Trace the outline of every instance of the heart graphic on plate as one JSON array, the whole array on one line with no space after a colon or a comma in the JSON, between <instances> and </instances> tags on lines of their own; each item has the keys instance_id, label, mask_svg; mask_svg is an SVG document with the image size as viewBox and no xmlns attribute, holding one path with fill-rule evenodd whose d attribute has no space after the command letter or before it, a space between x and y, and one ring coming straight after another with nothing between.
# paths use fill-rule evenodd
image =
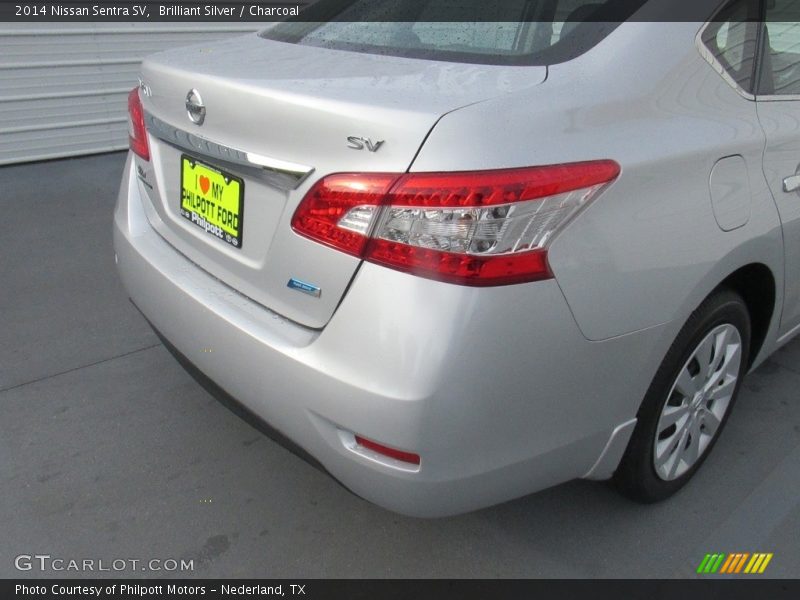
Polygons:
<instances>
[{"instance_id":1,"label":"heart graphic on plate","mask_svg":"<svg viewBox=\"0 0 800 600\"><path fill-rule=\"evenodd\" d=\"M205 194L207 193L210 187L210 181L208 177L200 175L199 180L199 185L204 195Z\"/></svg>"}]
</instances>

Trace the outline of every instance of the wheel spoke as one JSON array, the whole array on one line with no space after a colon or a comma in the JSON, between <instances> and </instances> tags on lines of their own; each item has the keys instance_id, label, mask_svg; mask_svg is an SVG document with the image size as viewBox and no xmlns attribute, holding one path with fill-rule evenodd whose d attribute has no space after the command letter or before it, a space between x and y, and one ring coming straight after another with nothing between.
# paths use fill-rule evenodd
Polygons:
<instances>
[{"instance_id":1,"label":"wheel spoke","mask_svg":"<svg viewBox=\"0 0 800 600\"><path fill-rule=\"evenodd\" d=\"M710 372L710 374L715 372L720 369L723 363L727 358L726 353L728 345L728 342L731 336L730 329L724 328L715 336L714 343L714 364Z\"/></svg>"},{"instance_id":2,"label":"wheel spoke","mask_svg":"<svg viewBox=\"0 0 800 600\"><path fill-rule=\"evenodd\" d=\"M678 456L679 454L678 442L686 429L686 425L685 423L680 427L678 427L677 431L667 438L659 441L656 446L655 458L656 466L660 468L665 467L670 458Z\"/></svg>"},{"instance_id":3,"label":"wheel spoke","mask_svg":"<svg viewBox=\"0 0 800 600\"><path fill-rule=\"evenodd\" d=\"M657 469L662 469L672 454L670 451L674 445L674 437L667 440L659 442L656 448L656 452L654 458L655 465Z\"/></svg>"},{"instance_id":4,"label":"wheel spoke","mask_svg":"<svg viewBox=\"0 0 800 600\"><path fill-rule=\"evenodd\" d=\"M725 375L725 370L726 369L722 368L711 375L703 386L703 391L707 392L717 386L719 382Z\"/></svg>"},{"instance_id":5,"label":"wheel spoke","mask_svg":"<svg viewBox=\"0 0 800 600\"><path fill-rule=\"evenodd\" d=\"M700 424L699 419L695 417L691 421L688 428L688 433L689 437L688 442L688 447L685 448L682 458L689 468L696 462L699 456L700 440Z\"/></svg>"},{"instance_id":6,"label":"wheel spoke","mask_svg":"<svg viewBox=\"0 0 800 600\"><path fill-rule=\"evenodd\" d=\"M684 404L678 407L667 406L664 410L659 421L658 433L662 432L673 425L677 425L682 418L689 414L689 406Z\"/></svg>"},{"instance_id":7,"label":"wheel spoke","mask_svg":"<svg viewBox=\"0 0 800 600\"><path fill-rule=\"evenodd\" d=\"M732 345L726 347L723 361L719 367L708 380L704 386L704 391L713 391L723 378L732 377L734 380L738 378L738 372L740 365L741 348L739 344Z\"/></svg>"},{"instance_id":8,"label":"wheel spoke","mask_svg":"<svg viewBox=\"0 0 800 600\"><path fill-rule=\"evenodd\" d=\"M689 432L688 428L684 428L680 436L674 454L673 452L674 459L669 468L667 475L669 479L673 479L676 476L678 467L681 461L684 451Z\"/></svg>"},{"instance_id":9,"label":"wheel spoke","mask_svg":"<svg viewBox=\"0 0 800 600\"><path fill-rule=\"evenodd\" d=\"M675 384L675 389L685 398L690 399L695 395L698 390L697 384L691 375L688 369L688 364L681 371Z\"/></svg>"},{"instance_id":10,"label":"wheel spoke","mask_svg":"<svg viewBox=\"0 0 800 600\"><path fill-rule=\"evenodd\" d=\"M720 420L713 411L709 409L705 409L702 414L703 416L702 422L704 426L705 433L711 437L715 435L720 425Z\"/></svg>"},{"instance_id":11,"label":"wheel spoke","mask_svg":"<svg viewBox=\"0 0 800 600\"><path fill-rule=\"evenodd\" d=\"M727 375L738 378L739 373L739 369L741 365L741 344L732 344L728 346L725 358L725 362L722 369Z\"/></svg>"},{"instance_id":12,"label":"wheel spoke","mask_svg":"<svg viewBox=\"0 0 800 600\"><path fill-rule=\"evenodd\" d=\"M713 400L724 398L731 395L735 388L737 381L735 377L728 376L727 378L718 381L710 390L707 394L707 398Z\"/></svg>"},{"instance_id":13,"label":"wheel spoke","mask_svg":"<svg viewBox=\"0 0 800 600\"><path fill-rule=\"evenodd\" d=\"M715 348L715 336L709 334L700 344L694 354L694 358L697 360L700 370L697 377L702 381L706 380L712 373L714 366L712 362L712 354Z\"/></svg>"}]
</instances>

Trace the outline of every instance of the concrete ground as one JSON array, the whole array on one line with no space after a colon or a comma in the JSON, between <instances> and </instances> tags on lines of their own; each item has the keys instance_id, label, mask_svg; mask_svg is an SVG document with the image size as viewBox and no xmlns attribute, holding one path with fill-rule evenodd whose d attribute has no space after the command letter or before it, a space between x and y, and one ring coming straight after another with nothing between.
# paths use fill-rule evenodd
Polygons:
<instances>
[{"instance_id":1,"label":"concrete ground","mask_svg":"<svg viewBox=\"0 0 800 600\"><path fill-rule=\"evenodd\" d=\"M128 301L115 272L111 239L112 209L125 155L118 154L0 168L0 212L3 218L0 255L0 553L0 578L43 574L15 570L14 556L39 553L62 558L130 559L193 558L198 577L689 577L707 552L773 552L768 576L797 577L800 567L800 340L791 343L750 376L723 438L692 484L671 500L654 506L638 506L617 495L608 485L579 481L472 514L440 520L418 520L391 514L356 497L240 420L200 388L167 353ZM127 570L120 575L161 575Z\"/></svg>"}]
</instances>

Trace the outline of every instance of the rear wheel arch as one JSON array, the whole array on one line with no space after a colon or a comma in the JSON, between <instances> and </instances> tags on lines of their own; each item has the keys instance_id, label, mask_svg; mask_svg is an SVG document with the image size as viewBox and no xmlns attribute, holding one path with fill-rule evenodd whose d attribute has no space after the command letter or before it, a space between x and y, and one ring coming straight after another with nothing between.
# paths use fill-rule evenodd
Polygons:
<instances>
[{"instance_id":1,"label":"rear wheel arch","mask_svg":"<svg viewBox=\"0 0 800 600\"><path fill-rule=\"evenodd\" d=\"M749 363L735 363L736 376L728 379L736 387L732 389L720 388L728 398L716 398L716 383L724 381L716 374L726 368L720 357L750 356L749 342L752 338L750 310L739 292L727 285L719 284L692 313L673 342L654 376L637 412L637 423L621 461L614 475L614 482L625 495L642 502L655 502L671 496L688 482L706 459L726 422ZM661 459L655 450L663 438L670 448L666 459L673 457L673 463L683 459L684 450L691 447L690 441L697 439L697 450L682 473L671 469L666 479L657 473ZM734 354L720 353L715 344L710 356L706 349L707 365L694 359L707 347L707 340L719 339L714 332L726 326L736 333L737 349ZM679 439L675 442L661 435L662 420L673 405L673 414L686 415L686 422L673 425L684 428ZM706 417L700 414L714 409L712 404L723 400L725 404L709 434L711 438L704 447L699 447ZM677 395L672 392L680 383L689 391ZM697 363L693 374L690 365L693 360ZM720 343L727 344L724 337ZM680 401L673 404L674 397Z\"/></svg>"},{"instance_id":2,"label":"rear wheel arch","mask_svg":"<svg viewBox=\"0 0 800 600\"><path fill-rule=\"evenodd\" d=\"M729 289L740 295L747 306L751 321L751 338L748 367L752 366L764 343L775 313L777 296L776 289L776 281L771 269L762 263L751 263L741 267L726 277L708 296L723 288Z\"/></svg>"},{"instance_id":3,"label":"rear wheel arch","mask_svg":"<svg viewBox=\"0 0 800 600\"><path fill-rule=\"evenodd\" d=\"M674 341L679 331L688 321L693 313L714 294L725 289L733 291L742 297L751 319L751 334L750 355L748 361L748 368L753 364L767 339L773 320L780 310L780 299L778 295L778 286L783 284L775 275L774 270L762 261L749 262L733 261L735 257L729 256L712 272L707 274L698 285L678 312L678 316L673 323L675 327L674 333L667 333L671 337L663 339L665 353ZM662 353L658 362L664 357Z\"/></svg>"},{"instance_id":4,"label":"rear wheel arch","mask_svg":"<svg viewBox=\"0 0 800 600\"><path fill-rule=\"evenodd\" d=\"M745 373L749 370L764 344L775 316L778 311L777 282L772 270L765 263L755 262L738 267L726 276L704 296L681 327L681 331L689 324L698 312L702 312L702 308L715 297L735 294L744 304L749 317L749 346ZM637 417L641 417L641 413L647 402L647 397L644 397L637 411ZM622 475L618 470L624 467L624 457L614 478L619 481ZM630 439L626 451L626 456L634 439ZM671 344L677 343L681 334ZM631 476L629 472L627 480L631 482Z\"/></svg>"}]
</instances>

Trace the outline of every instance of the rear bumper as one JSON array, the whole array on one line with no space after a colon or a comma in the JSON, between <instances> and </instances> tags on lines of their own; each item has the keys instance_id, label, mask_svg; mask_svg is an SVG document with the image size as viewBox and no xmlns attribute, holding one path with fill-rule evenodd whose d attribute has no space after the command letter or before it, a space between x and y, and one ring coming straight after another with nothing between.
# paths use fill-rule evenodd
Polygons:
<instances>
[{"instance_id":1,"label":"rear bumper","mask_svg":"<svg viewBox=\"0 0 800 600\"><path fill-rule=\"evenodd\" d=\"M114 242L121 278L133 302L160 333L203 374L319 462L332 475L357 494L388 509L417 516L438 516L467 511L516 497L589 473L604 451L615 428L633 417L650 378L661 335L652 329L600 343L587 341L581 334L555 281L496 288L466 288L430 281L367 264L358 272L345 299L324 331L304 328L253 302L206 273L169 245L148 224L129 162L122 183L114 220ZM421 455L419 468L393 463L352 445L354 433ZM604 457L613 466L619 456Z\"/></svg>"},{"instance_id":2,"label":"rear bumper","mask_svg":"<svg viewBox=\"0 0 800 600\"><path fill-rule=\"evenodd\" d=\"M201 386L211 395L232 412L275 442L319 470L325 472L324 466L300 446L277 430L237 399L233 397L205 374L184 355L151 324L153 330L164 346L176 360L195 380Z\"/></svg>"}]
</instances>

